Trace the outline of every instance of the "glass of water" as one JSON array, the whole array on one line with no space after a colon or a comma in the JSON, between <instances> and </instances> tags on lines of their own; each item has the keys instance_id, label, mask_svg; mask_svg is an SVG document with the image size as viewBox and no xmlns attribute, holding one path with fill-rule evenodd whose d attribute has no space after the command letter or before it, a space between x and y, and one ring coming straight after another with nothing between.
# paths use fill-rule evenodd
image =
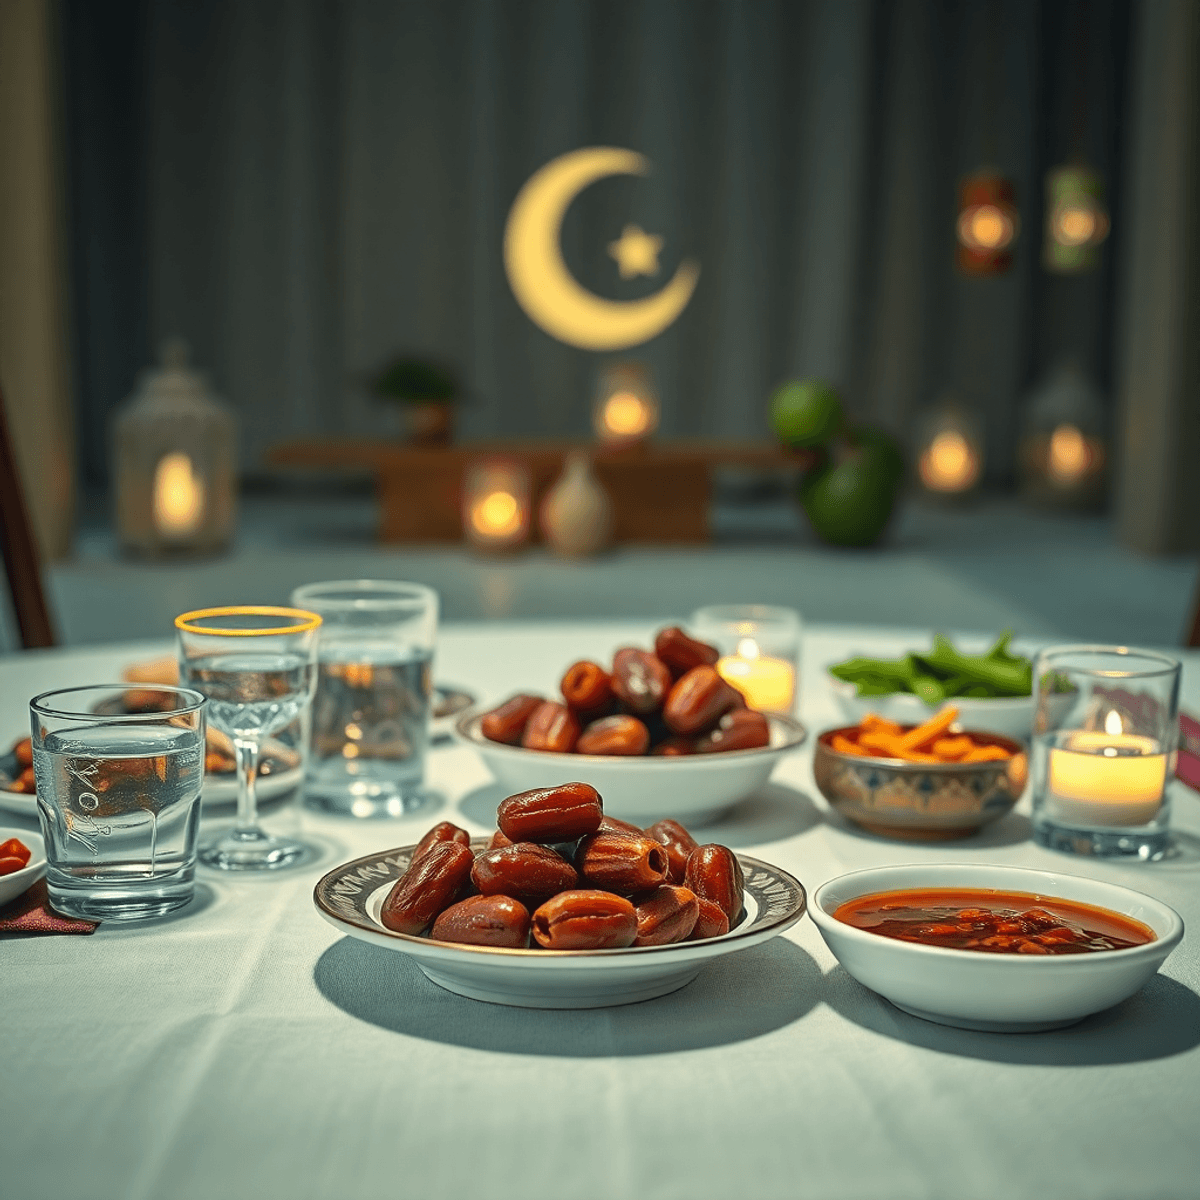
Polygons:
<instances>
[{"instance_id":1,"label":"glass of water","mask_svg":"<svg viewBox=\"0 0 1200 1200\"><path fill-rule=\"evenodd\" d=\"M38 807L46 845L48 893L54 908L66 915L96 920L140 919L162 915L193 899L200 794L204 775L205 698L197 692L177 687L141 687L143 706L154 711L126 712L125 686L90 686L43 693L30 702L31 732Z\"/></svg>"},{"instance_id":2,"label":"glass of water","mask_svg":"<svg viewBox=\"0 0 1200 1200\"><path fill-rule=\"evenodd\" d=\"M357 817L399 816L429 805L434 799L423 787L433 686L432 667L438 616L438 593L420 584L378 580L317 582L297 588L291 603L322 615L318 647L318 684L312 712L310 754L305 786L306 802L324 810Z\"/></svg>"},{"instance_id":3,"label":"glass of water","mask_svg":"<svg viewBox=\"0 0 1200 1200\"><path fill-rule=\"evenodd\" d=\"M232 739L237 766L238 804L235 827L212 843L201 846L198 859L206 865L228 871L265 871L294 865L306 858L310 849L303 841L270 835L259 825L255 789L261 740L289 726L310 705L316 680L315 651L320 615L296 609L271 606L233 606L192 611L175 618L181 679L208 699L208 722Z\"/></svg>"}]
</instances>

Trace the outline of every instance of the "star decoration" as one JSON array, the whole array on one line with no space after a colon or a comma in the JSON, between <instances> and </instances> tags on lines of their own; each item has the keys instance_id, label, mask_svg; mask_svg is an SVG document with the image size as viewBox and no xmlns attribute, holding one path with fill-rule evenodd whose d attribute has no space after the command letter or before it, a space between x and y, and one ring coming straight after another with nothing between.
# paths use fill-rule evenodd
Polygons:
<instances>
[{"instance_id":1,"label":"star decoration","mask_svg":"<svg viewBox=\"0 0 1200 1200\"><path fill-rule=\"evenodd\" d=\"M630 224L624 227L621 237L608 245L608 253L617 263L621 279L630 279L638 275L656 275L659 271L658 256L665 241L662 237L648 234L638 226Z\"/></svg>"}]
</instances>

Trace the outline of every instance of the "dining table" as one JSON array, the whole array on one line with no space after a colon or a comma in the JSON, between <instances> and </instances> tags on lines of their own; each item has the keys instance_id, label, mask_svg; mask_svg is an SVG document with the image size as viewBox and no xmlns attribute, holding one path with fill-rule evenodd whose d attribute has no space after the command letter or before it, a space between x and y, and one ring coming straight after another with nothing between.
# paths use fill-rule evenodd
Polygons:
<instances>
[{"instance_id":1,"label":"dining table","mask_svg":"<svg viewBox=\"0 0 1200 1200\"><path fill-rule=\"evenodd\" d=\"M466 999L428 981L411 957L348 937L318 916L313 885L338 863L417 841L435 820L450 819L479 836L491 831L502 792L471 745L439 737L426 759L433 805L402 818L358 819L317 811L298 792L263 803L266 828L300 834L315 850L304 866L248 879L200 868L193 902L160 920L103 922L90 936L0 936L0 1194L16 1200L198 1200L411 1197L427 1200L718 1200L729 1197L1129 1200L1200 1196L1200 795L1173 783L1173 852L1159 863L1121 862L1060 854L1034 844L1027 796L1005 817L958 842L893 841L850 826L823 801L811 773L815 735L842 722L825 668L853 654L894 655L929 644L931 630L812 624L803 633L797 713L809 733L763 787L696 833L791 872L809 891L847 871L896 863L991 863L1042 869L1124 884L1171 905L1184 917L1185 937L1157 974L1131 999L1056 1032L1003 1034L959 1030L907 1015L850 977L806 917L770 941L710 961L690 985L654 1000L596 1009L527 1009ZM652 642L652 622L445 623L438 636L434 678L492 704L519 690L552 694L569 663ZM172 651L165 638L27 652L0 658L0 742L28 733L28 699L50 688L117 681L124 666ZM1183 651L1182 708L1200 713L1200 652ZM230 805L207 802L201 834L232 820ZM36 830L35 815L8 807L0 826Z\"/></svg>"}]
</instances>

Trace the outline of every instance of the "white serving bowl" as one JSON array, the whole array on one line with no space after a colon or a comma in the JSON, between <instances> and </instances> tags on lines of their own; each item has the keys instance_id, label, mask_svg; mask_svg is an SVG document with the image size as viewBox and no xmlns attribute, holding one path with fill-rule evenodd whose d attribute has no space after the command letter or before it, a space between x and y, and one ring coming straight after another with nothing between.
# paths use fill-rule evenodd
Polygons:
<instances>
[{"instance_id":1,"label":"white serving bowl","mask_svg":"<svg viewBox=\"0 0 1200 1200\"><path fill-rule=\"evenodd\" d=\"M0 828L0 843L15 837L31 850L31 857L28 864L22 870L0 877L0 906L6 905L23 893L45 873L47 863L44 842L41 834L22 829L8 828Z\"/></svg>"},{"instance_id":2,"label":"white serving bowl","mask_svg":"<svg viewBox=\"0 0 1200 1200\"><path fill-rule=\"evenodd\" d=\"M1035 1032L1063 1027L1118 1003L1135 993L1155 972L1183 937L1183 921L1172 908L1144 894L1114 884L1050 872L984 864L916 864L860 870L831 880L816 890L809 910L825 941L848 973L904 1011L933 1022L975 1030L1006 1032ZM1096 905L1140 921L1154 931L1156 941L1126 949L1071 955L990 954L900 941L848 925L831 915L842 903L872 893L913 888L969 888L1024 892Z\"/></svg>"},{"instance_id":3,"label":"white serving bowl","mask_svg":"<svg viewBox=\"0 0 1200 1200\"><path fill-rule=\"evenodd\" d=\"M779 759L804 741L806 729L793 718L768 714L771 743L758 749L666 757L647 756L627 757L545 752L493 742L485 737L480 728L483 712L466 713L456 724L457 737L477 750L498 782L512 793L577 781L591 784L602 795L605 813L643 826L669 816L690 827L709 823L738 801L749 796L766 783Z\"/></svg>"},{"instance_id":4,"label":"white serving bowl","mask_svg":"<svg viewBox=\"0 0 1200 1200\"><path fill-rule=\"evenodd\" d=\"M1031 735L1034 711L1034 700L1031 696L987 698L954 697L944 702L959 709L959 723L965 728L989 731L1028 741ZM869 712L907 726L920 724L931 718L938 710L927 705L916 695L902 692L860 697L854 684L828 675L829 684L838 706L848 724L858 724Z\"/></svg>"},{"instance_id":5,"label":"white serving bowl","mask_svg":"<svg viewBox=\"0 0 1200 1200\"><path fill-rule=\"evenodd\" d=\"M744 917L725 935L700 941L621 949L562 951L502 948L457 944L397 933L381 925L380 910L391 888L408 867L415 845L370 854L333 869L316 884L312 898L319 914L342 933L381 948L409 954L427 979L452 992L477 1000L520 1007L568 1009L606 1007L648 1000L675 991L693 980L708 960L752 947L774 937L798 921L806 908L805 888L787 872L752 857L738 855L744 876ZM472 848L477 851L487 846L487 838L473 839Z\"/></svg>"}]
</instances>

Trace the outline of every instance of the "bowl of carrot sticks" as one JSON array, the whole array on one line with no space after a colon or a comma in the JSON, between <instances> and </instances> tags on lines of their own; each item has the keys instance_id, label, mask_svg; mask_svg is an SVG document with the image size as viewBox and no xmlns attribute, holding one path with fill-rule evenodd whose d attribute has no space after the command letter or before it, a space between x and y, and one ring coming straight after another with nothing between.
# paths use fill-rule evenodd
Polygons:
<instances>
[{"instance_id":1,"label":"bowl of carrot sticks","mask_svg":"<svg viewBox=\"0 0 1200 1200\"><path fill-rule=\"evenodd\" d=\"M814 761L815 782L830 805L848 821L877 834L914 840L945 840L967 836L1008 813L1024 790L1029 766L1023 744L999 733L961 728L958 707L949 704L920 725L901 724L875 714L866 714L857 725L828 730L817 739Z\"/></svg>"}]
</instances>

